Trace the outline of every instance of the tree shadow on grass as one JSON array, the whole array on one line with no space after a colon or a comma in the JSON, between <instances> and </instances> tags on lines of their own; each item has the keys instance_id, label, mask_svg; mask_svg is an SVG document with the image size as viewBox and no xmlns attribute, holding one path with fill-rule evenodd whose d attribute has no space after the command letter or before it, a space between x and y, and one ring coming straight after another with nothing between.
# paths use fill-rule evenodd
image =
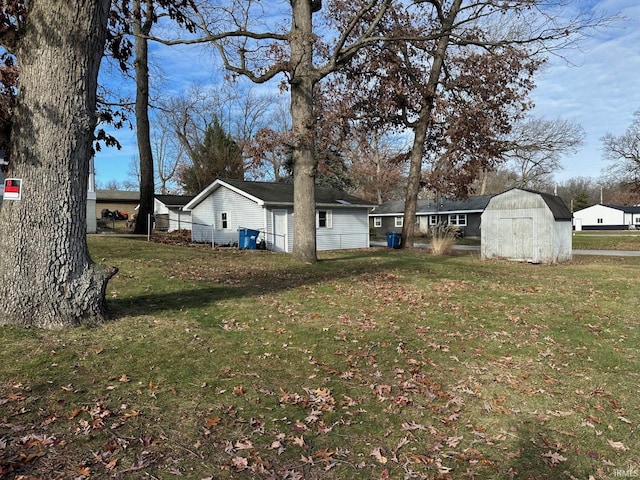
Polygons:
<instances>
[{"instance_id":1,"label":"tree shadow on grass","mask_svg":"<svg viewBox=\"0 0 640 480\"><path fill-rule=\"evenodd\" d=\"M511 478L517 478L525 480L547 480L553 478L583 479L590 478L602 478L602 471L594 460L594 453L575 443L576 439L553 429L547 427L542 424L525 423L520 425L515 429L517 441L516 451L511 454L503 466L503 472Z\"/></svg>"},{"instance_id":2,"label":"tree shadow on grass","mask_svg":"<svg viewBox=\"0 0 640 480\"><path fill-rule=\"evenodd\" d=\"M220 301L245 298L260 295L272 294L328 281L335 281L352 278L357 282L357 277L365 274L372 275L401 266L392 261L377 265L369 262L351 264L348 269L328 268L304 265L277 270L258 270L240 273L236 275L230 274L217 278L203 279L197 281L187 280L168 280L167 287L160 291L152 291L141 294L106 299L110 319L115 320L132 315L156 314L211 307ZM343 258L322 260L326 266ZM361 259L364 257L355 255L353 259Z\"/></svg>"},{"instance_id":3,"label":"tree shadow on grass","mask_svg":"<svg viewBox=\"0 0 640 480\"><path fill-rule=\"evenodd\" d=\"M195 309L208 307L213 305L217 302L226 299L236 298L246 295L246 292L240 292L241 288L217 286L202 287L204 288L187 288L170 292L155 292L124 298L114 298L106 300L110 320L117 320L127 316L176 312L187 309Z\"/></svg>"}]
</instances>

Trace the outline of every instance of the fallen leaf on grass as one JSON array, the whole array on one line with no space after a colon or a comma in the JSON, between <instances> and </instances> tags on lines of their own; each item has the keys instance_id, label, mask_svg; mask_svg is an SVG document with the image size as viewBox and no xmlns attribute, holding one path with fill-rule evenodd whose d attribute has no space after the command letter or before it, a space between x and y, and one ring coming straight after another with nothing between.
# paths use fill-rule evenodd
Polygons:
<instances>
[{"instance_id":1,"label":"fallen leaf on grass","mask_svg":"<svg viewBox=\"0 0 640 480\"><path fill-rule=\"evenodd\" d=\"M221 419L220 417L211 418L207 417L206 420L206 425L212 427L212 426L216 426L220 423Z\"/></svg>"},{"instance_id":2,"label":"fallen leaf on grass","mask_svg":"<svg viewBox=\"0 0 640 480\"><path fill-rule=\"evenodd\" d=\"M629 450L629 448L625 446L622 442L613 441L608 439L607 441L612 448L616 450L620 450L625 451Z\"/></svg>"},{"instance_id":3,"label":"fallen leaf on grass","mask_svg":"<svg viewBox=\"0 0 640 480\"><path fill-rule=\"evenodd\" d=\"M299 437L294 437L293 439L293 443L298 446L302 448L306 447L305 446L305 441L303 437L301 436Z\"/></svg>"},{"instance_id":4,"label":"fallen leaf on grass","mask_svg":"<svg viewBox=\"0 0 640 480\"><path fill-rule=\"evenodd\" d=\"M381 450L378 446L371 452L371 456L372 456L381 464L386 464L388 460L385 456L382 455Z\"/></svg>"},{"instance_id":5,"label":"fallen leaf on grass","mask_svg":"<svg viewBox=\"0 0 640 480\"><path fill-rule=\"evenodd\" d=\"M248 467L248 459L243 457L235 456L232 461L232 466L235 471L242 471L247 469Z\"/></svg>"},{"instance_id":6,"label":"fallen leaf on grass","mask_svg":"<svg viewBox=\"0 0 640 480\"><path fill-rule=\"evenodd\" d=\"M331 456L335 454L335 450L322 449L324 450L319 450L314 453L314 458L322 460L326 460L330 458Z\"/></svg>"},{"instance_id":7,"label":"fallen leaf on grass","mask_svg":"<svg viewBox=\"0 0 640 480\"><path fill-rule=\"evenodd\" d=\"M242 441L244 442L239 441L234 444L235 449L240 450L248 449L252 449L253 447L253 443L249 440Z\"/></svg>"},{"instance_id":8,"label":"fallen leaf on grass","mask_svg":"<svg viewBox=\"0 0 640 480\"><path fill-rule=\"evenodd\" d=\"M550 464L551 466L555 466L562 462L564 462L568 459L556 452L555 452L550 451L542 455L546 462Z\"/></svg>"}]
</instances>

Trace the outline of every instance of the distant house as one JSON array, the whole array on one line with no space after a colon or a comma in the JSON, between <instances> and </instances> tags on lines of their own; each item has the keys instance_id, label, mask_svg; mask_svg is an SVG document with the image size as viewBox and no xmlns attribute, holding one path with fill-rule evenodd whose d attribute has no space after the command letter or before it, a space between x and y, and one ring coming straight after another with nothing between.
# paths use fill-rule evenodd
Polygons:
<instances>
[{"instance_id":1,"label":"distant house","mask_svg":"<svg viewBox=\"0 0 640 480\"><path fill-rule=\"evenodd\" d=\"M426 234L435 226L454 226L459 228L464 236L480 237L480 218L492 195L483 195L481 196L472 196L461 200L441 198L437 199L418 200L416 215L417 229L419 233ZM404 201L389 201L375 207L370 213L370 227L377 236L383 236L388 232L401 233L404 221Z\"/></svg>"},{"instance_id":2,"label":"distant house","mask_svg":"<svg viewBox=\"0 0 640 480\"><path fill-rule=\"evenodd\" d=\"M192 239L196 242L212 242L218 244L233 244L239 241L238 229L251 229L261 232L258 241L264 240L267 248L279 252L291 252L293 247L293 184L218 179L190 201L184 208L192 212ZM373 205L360 199L335 189L317 186L315 190L316 202L316 241L318 250L327 250L361 248L369 248L368 211Z\"/></svg>"},{"instance_id":3,"label":"distant house","mask_svg":"<svg viewBox=\"0 0 640 480\"><path fill-rule=\"evenodd\" d=\"M136 212L136 208L140 202L140 192L136 191L102 190L96 190L96 195L95 212L96 218L102 218L102 211L105 210L113 211L117 210L122 213L126 213L131 219Z\"/></svg>"},{"instance_id":4,"label":"distant house","mask_svg":"<svg viewBox=\"0 0 640 480\"><path fill-rule=\"evenodd\" d=\"M177 230L191 230L191 212L184 210L185 205L192 200L195 196L168 195L156 194L154 197L154 207L155 227L160 230L174 231Z\"/></svg>"},{"instance_id":5,"label":"distant house","mask_svg":"<svg viewBox=\"0 0 640 480\"><path fill-rule=\"evenodd\" d=\"M624 206L597 204L575 212L573 213L575 230L617 230L640 229L640 206Z\"/></svg>"},{"instance_id":6,"label":"distant house","mask_svg":"<svg viewBox=\"0 0 640 480\"><path fill-rule=\"evenodd\" d=\"M536 263L556 263L572 260L572 214L564 202L560 197L524 189L514 188L492 197L482 215L481 244L481 255L483 259L503 259Z\"/></svg>"}]
</instances>

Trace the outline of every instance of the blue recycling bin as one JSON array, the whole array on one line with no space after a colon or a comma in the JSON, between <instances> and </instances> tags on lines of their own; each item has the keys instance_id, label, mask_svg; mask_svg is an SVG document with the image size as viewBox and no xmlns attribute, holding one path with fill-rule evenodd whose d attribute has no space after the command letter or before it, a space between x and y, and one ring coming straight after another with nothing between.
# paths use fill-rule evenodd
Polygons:
<instances>
[{"instance_id":1,"label":"blue recycling bin","mask_svg":"<svg viewBox=\"0 0 640 480\"><path fill-rule=\"evenodd\" d=\"M401 237L401 233L387 232L386 237L387 235L387 244L388 248L400 249Z\"/></svg>"},{"instance_id":2,"label":"blue recycling bin","mask_svg":"<svg viewBox=\"0 0 640 480\"><path fill-rule=\"evenodd\" d=\"M260 232L258 230L254 230L245 228L239 228L239 236L238 249L244 249L255 250L257 243L257 239Z\"/></svg>"}]
</instances>

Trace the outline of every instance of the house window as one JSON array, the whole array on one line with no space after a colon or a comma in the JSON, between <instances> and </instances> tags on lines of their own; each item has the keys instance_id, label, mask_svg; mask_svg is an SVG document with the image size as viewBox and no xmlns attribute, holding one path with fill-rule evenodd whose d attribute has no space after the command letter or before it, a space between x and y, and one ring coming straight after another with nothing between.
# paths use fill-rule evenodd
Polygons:
<instances>
[{"instance_id":1,"label":"house window","mask_svg":"<svg viewBox=\"0 0 640 480\"><path fill-rule=\"evenodd\" d=\"M438 223L438 219L437 215L431 215L429 218L429 225L434 226L436 226Z\"/></svg>"},{"instance_id":2,"label":"house window","mask_svg":"<svg viewBox=\"0 0 640 480\"><path fill-rule=\"evenodd\" d=\"M226 212L222 212L221 215L221 228L224 229L228 229L228 213Z\"/></svg>"},{"instance_id":3,"label":"house window","mask_svg":"<svg viewBox=\"0 0 640 480\"><path fill-rule=\"evenodd\" d=\"M332 228L332 210L319 210L316 214L316 228L328 228L328 229Z\"/></svg>"},{"instance_id":4,"label":"house window","mask_svg":"<svg viewBox=\"0 0 640 480\"><path fill-rule=\"evenodd\" d=\"M395 217L395 226L396 228L400 228L403 227L403 217Z\"/></svg>"},{"instance_id":5,"label":"house window","mask_svg":"<svg viewBox=\"0 0 640 480\"><path fill-rule=\"evenodd\" d=\"M603 219L602 218L598 218L597 221L598 224L602 224L603 223Z\"/></svg>"},{"instance_id":6,"label":"house window","mask_svg":"<svg viewBox=\"0 0 640 480\"><path fill-rule=\"evenodd\" d=\"M450 214L449 217L449 225L458 226L466 226L467 222L467 218L466 214Z\"/></svg>"},{"instance_id":7,"label":"house window","mask_svg":"<svg viewBox=\"0 0 640 480\"><path fill-rule=\"evenodd\" d=\"M381 217L374 217L374 226L375 228L379 228L382 227L382 221Z\"/></svg>"}]
</instances>

